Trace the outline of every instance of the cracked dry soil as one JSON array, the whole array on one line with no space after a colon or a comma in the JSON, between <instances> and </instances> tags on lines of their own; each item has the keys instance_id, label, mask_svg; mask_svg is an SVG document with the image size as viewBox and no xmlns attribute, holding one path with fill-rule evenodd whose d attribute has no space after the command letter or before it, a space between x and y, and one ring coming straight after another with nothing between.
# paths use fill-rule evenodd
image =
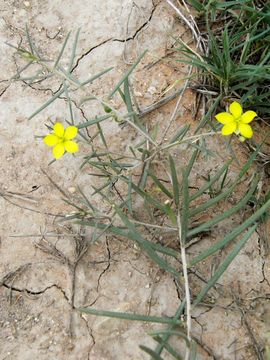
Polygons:
<instances>
[{"instance_id":1,"label":"cracked dry soil","mask_svg":"<svg viewBox=\"0 0 270 360\"><path fill-rule=\"evenodd\" d=\"M147 355L138 349L139 344L155 347L147 332L158 327L145 324L93 317L75 312L73 307L94 306L101 309L136 312L142 314L173 316L179 301L183 296L181 287L161 271L128 241L112 237L105 237L96 244L87 246L92 232L59 222L56 215L69 213L71 209L61 201L61 195L52 182L71 197L76 195L77 183L86 191L95 180L79 169L80 161L87 149L82 146L82 152L76 159L60 160L49 167L50 155L44 145L33 136L46 134L46 123L69 118L64 98L60 98L30 122L27 117L60 88L57 82L40 82L28 86L22 82L8 82L19 66L13 50L5 45L5 40L17 45L24 36L24 27L26 22L38 45L47 56L55 58L68 31L82 28L73 73L84 79L112 65L115 69L111 74L91 85L92 92L100 96L107 94L130 64L145 48L149 51L133 78L138 103L143 108L159 100L162 92L176 80L186 75L187 68L173 61L157 61L161 59L173 60L171 34L188 38L190 34L163 1L127 0L111 0L102 2L70 0L64 2L32 0L28 1L2 0L0 4L1 16L0 21L1 59L0 92L1 102L0 113L1 183L0 282L0 359L21 360L39 359L104 360L148 359ZM204 306L198 307L193 315L193 334L198 343L198 359L259 359L270 323L269 255L262 244L262 233L267 234L267 229L255 234L222 278ZM112 148L123 151L138 135L128 127L121 128L117 123L108 123L103 130L108 137ZM199 186L201 177L214 169L229 156L221 140L212 138L207 145L216 153L222 148L222 157L197 165L194 177L194 186ZM198 272L190 273L193 293L198 290L226 255L226 250L203 264ZM194 126L195 95L187 89L172 132L187 122ZM158 122L165 127L175 105L173 101L143 118L151 126ZM99 109L92 106L79 106L75 95L73 102L77 122L98 115ZM222 234L224 228L217 228L202 246L207 246ZM243 162L247 156L236 142L235 150ZM184 164L188 152L175 153L179 163ZM193 244L188 251L192 256L202 249ZM231 221L241 222L241 214Z\"/></svg>"}]
</instances>

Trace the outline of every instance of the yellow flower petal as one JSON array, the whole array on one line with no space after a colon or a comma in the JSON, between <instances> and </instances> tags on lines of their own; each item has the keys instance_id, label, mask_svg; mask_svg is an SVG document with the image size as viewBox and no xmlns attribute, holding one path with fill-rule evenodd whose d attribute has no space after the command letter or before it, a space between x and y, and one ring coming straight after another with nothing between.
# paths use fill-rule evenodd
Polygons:
<instances>
[{"instance_id":1,"label":"yellow flower petal","mask_svg":"<svg viewBox=\"0 0 270 360\"><path fill-rule=\"evenodd\" d=\"M70 140L74 138L77 134L78 132L78 128L74 126L70 126L66 128L65 133L64 135L65 139Z\"/></svg>"},{"instance_id":2,"label":"yellow flower petal","mask_svg":"<svg viewBox=\"0 0 270 360\"><path fill-rule=\"evenodd\" d=\"M43 139L44 143L49 146L54 146L59 143L59 137L53 134L50 134L46 136Z\"/></svg>"},{"instance_id":3,"label":"yellow flower petal","mask_svg":"<svg viewBox=\"0 0 270 360\"><path fill-rule=\"evenodd\" d=\"M251 138L253 134L253 132L251 126L247 124L242 123L240 124L239 125L239 130L242 136L244 136L246 138Z\"/></svg>"},{"instance_id":4,"label":"yellow flower petal","mask_svg":"<svg viewBox=\"0 0 270 360\"><path fill-rule=\"evenodd\" d=\"M247 111L241 116L241 120L239 120L243 123L247 123L246 124L251 122L257 115L256 112L252 111Z\"/></svg>"},{"instance_id":5,"label":"yellow flower petal","mask_svg":"<svg viewBox=\"0 0 270 360\"><path fill-rule=\"evenodd\" d=\"M66 151L70 153L74 153L78 151L79 149L79 147L77 143L73 141L67 141L64 143L65 149Z\"/></svg>"},{"instance_id":6,"label":"yellow flower petal","mask_svg":"<svg viewBox=\"0 0 270 360\"><path fill-rule=\"evenodd\" d=\"M63 137L64 135L65 130L63 125L61 123L57 123L53 126L54 132L54 134L58 136L59 137Z\"/></svg>"},{"instance_id":7,"label":"yellow flower petal","mask_svg":"<svg viewBox=\"0 0 270 360\"><path fill-rule=\"evenodd\" d=\"M230 114L226 112L221 112L223 113L220 113L216 115L215 116L216 120L220 122L221 124L225 124L224 125L234 121L235 120L233 116L233 115Z\"/></svg>"},{"instance_id":8,"label":"yellow flower petal","mask_svg":"<svg viewBox=\"0 0 270 360\"><path fill-rule=\"evenodd\" d=\"M60 159L58 158L62 157L65 152L65 148L64 143L60 143L56 145L53 149L53 154L55 158L56 159Z\"/></svg>"},{"instance_id":9,"label":"yellow flower petal","mask_svg":"<svg viewBox=\"0 0 270 360\"><path fill-rule=\"evenodd\" d=\"M240 117L242 114L242 107L238 102L234 102L230 105L229 109L232 115L236 118Z\"/></svg>"},{"instance_id":10,"label":"yellow flower petal","mask_svg":"<svg viewBox=\"0 0 270 360\"><path fill-rule=\"evenodd\" d=\"M237 123L235 122L231 122L231 123L224 125L222 129L222 135L227 136L227 135L231 135L237 128Z\"/></svg>"}]
</instances>

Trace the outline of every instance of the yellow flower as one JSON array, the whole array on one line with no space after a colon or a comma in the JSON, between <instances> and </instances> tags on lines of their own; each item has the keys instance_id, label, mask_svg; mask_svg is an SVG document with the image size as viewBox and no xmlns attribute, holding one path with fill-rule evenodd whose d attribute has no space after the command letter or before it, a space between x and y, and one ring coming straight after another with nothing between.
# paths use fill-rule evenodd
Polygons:
<instances>
[{"instance_id":1,"label":"yellow flower","mask_svg":"<svg viewBox=\"0 0 270 360\"><path fill-rule=\"evenodd\" d=\"M77 136L78 130L79 129L75 126L70 126L65 129L63 125L60 123L56 123L53 127L53 133L46 136L45 136L43 140L45 144L51 147L53 147L53 154L56 160L57 159L58 159L64 155L65 151L69 153L73 153L78 152L79 148L77 143L70 140Z\"/></svg>"},{"instance_id":2,"label":"yellow flower","mask_svg":"<svg viewBox=\"0 0 270 360\"><path fill-rule=\"evenodd\" d=\"M244 113L241 105L237 102L233 102L229 107L230 113L224 112L217 114L215 117L220 123L224 125L222 128L222 135L226 136L235 133L236 135L240 135L245 138L251 138L253 134L253 130L249 124L257 115L254 111L247 111Z\"/></svg>"}]
</instances>

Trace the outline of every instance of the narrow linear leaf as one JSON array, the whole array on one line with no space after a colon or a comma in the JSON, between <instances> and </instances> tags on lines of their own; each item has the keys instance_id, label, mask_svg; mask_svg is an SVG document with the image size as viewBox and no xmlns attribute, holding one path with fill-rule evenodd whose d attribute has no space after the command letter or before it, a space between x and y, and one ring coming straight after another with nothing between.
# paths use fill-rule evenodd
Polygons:
<instances>
[{"instance_id":1,"label":"narrow linear leaf","mask_svg":"<svg viewBox=\"0 0 270 360\"><path fill-rule=\"evenodd\" d=\"M68 105L69 109L70 117L72 125L74 125L74 118L73 114L72 105L70 97L68 90L68 88L65 81L64 80L63 85L65 90L65 94L68 101Z\"/></svg>"},{"instance_id":2,"label":"narrow linear leaf","mask_svg":"<svg viewBox=\"0 0 270 360\"><path fill-rule=\"evenodd\" d=\"M65 89L63 88L60 90L52 97L37 110L28 118L28 120L32 119L34 117L43 110L47 107L58 98L65 92Z\"/></svg>"},{"instance_id":3,"label":"narrow linear leaf","mask_svg":"<svg viewBox=\"0 0 270 360\"><path fill-rule=\"evenodd\" d=\"M182 127L170 141L169 143L171 144L183 139L184 137L188 131L190 127L190 125L186 125Z\"/></svg>"},{"instance_id":4,"label":"narrow linear leaf","mask_svg":"<svg viewBox=\"0 0 270 360\"><path fill-rule=\"evenodd\" d=\"M193 229L189 231L188 232L187 237L191 237L203 231L206 231L218 223L231 216L235 213L239 211L245 206L252 196L256 188L259 181L259 176L254 179L253 183L250 188L246 195L234 206L228 210L212 219Z\"/></svg>"},{"instance_id":5,"label":"narrow linear leaf","mask_svg":"<svg viewBox=\"0 0 270 360\"><path fill-rule=\"evenodd\" d=\"M71 58L70 56L70 61L68 69L69 74L70 73L72 69L75 57L76 57L76 52L79 36L80 32L80 28L79 28L76 33L72 49Z\"/></svg>"},{"instance_id":6,"label":"narrow linear leaf","mask_svg":"<svg viewBox=\"0 0 270 360\"><path fill-rule=\"evenodd\" d=\"M178 330L166 329L164 330L160 330L152 331L148 334L151 335L153 337L163 335L167 335L174 336L172 335L178 336L183 338L188 346L189 346L189 341L186 334L183 332Z\"/></svg>"},{"instance_id":7,"label":"narrow linear leaf","mask_svg":"<svg viewBox=\"0 0 270 360\"><path fill-rule=\"evenodd\" d=\"M28 42L30 47L31 53L31 54L35 55L34 48L31 37L29 32L28 25L26 25L26 33Z\"/></svg>"},{"instance_id":8,"label":"narrow linear leaf","mask_svg":"<svg viewBox=\"0 0 270 360\"><path fill-rule=\"evenodd\" d=\"M117 84L110 94L109 93L108 99L112 98L112 97L117 91L124 82L133 71L135 68L139 63L145 55L147 51L146 49L137 59L133 65L130 68L124 75L120 81Z\"/></svg>"},{"instance_id":9,"label":"narrow linear leaf","mask_svg":"<svg viewBox=\"0 0 270 360\"><path fill-rule=\"evenodd\" d=\"M173 199L173 195L172 194L162 183L152 172L148 170L148 174L161 191L171 199Z\"/></svg>"},{"instance_id":10,"label":"narrow linear leaf","mask_svg":"<svg viewBox=\"0 0 270 360\"><path fill-rule=\"evenodd\" d=\"M256 224L255 224L247 232L244 236L233 249L229 255L226 258L222 264L215 273L214 275L207 284L201 291L196 298L193 304L193 308L194 307L200 303L211 288L215 285L218 280L229 266L234 259L246 243L255 230L257 226Z\"/></svg>"},{"instance_id":11,"label":"narrow linear leaf","mask_svg":"<svg viewBox=\"0 0 270 360\"><path fill-rule=\"evenodd\" d=\"M174 276L175 277L179 277L180 275L177 271L162 258L154 251L151 245L147 243L140 233L138 233L135 227L129 220L127 217L121 210L118 206L114 205L114 209L123 222L128 228L129 230L129 234L132 234L133 238L136 239L137 242L140 246L157 265L162 269L163 269Z\"/></svg>"},{"instance_id":12,"label":"narrow linear leaf","mask_svg":"<svg viewBox=\"0 0 270 360\"><path fill-rule=\"evenodd\" d=\"M155 323L168 324L170 324L174 321L170 318L164 317L150 316L131 313L123 312L111 311L101 310L90 308L77 308L78 311L89 314L93 315L100 316L115 318L132 321L139 321ZM178 319L176 325L182 325L183 323L179 320Z\"/></svg>"},{"instance_id":13,"label":"narrow linear leaf","mask_svg":"<svg viewBox=\"0 0 270 360\"><path fill-rule=\"evenodd\" d=\"M170 354L177 360L183 360L182 356L167 342L165 344L164 342L164 347L167 351ZM163 344L163 341L161 337L159 336L154 336L154 341L155 339L158 343Z\"/></svg>"},{"instance_id":14,"label":"narrow linear leaf","mask_svg":"<svg viewBox=\"0 0 270 360\"><path fill-rule=\"evenodd\" d=\"M71 32L69 32L66 37L63 44L59 54L55 62L54 67L55 68L56 68L59 62L60 61L66 47L68 40L70 36Z\"/></svg>"},{"instance_id":15,"label":"narrow linear leaf","mask_svg":"<svg viewBox=\"0 0 270 360\"><path fill-rule=\"evenodd\" d=\"M178 208L179 204L179 199L180 195L179 188L179 184L178 180L177 175L175 164L173 159L170 154L169 156L169 160L171 173L173 189L174 199L175 204Z\"/></svg>"},{"instance_id":16,"label":"narrow linear leaf","mask_svg":"<svg viewBox=\"0 0 270 360\"><path fill-rule=\"evenodd\" d=\"M200 122L194 133L196 134L201 128L203 128L209 119L211 119L211 116L215 111L218 105L219 104L222 97L222 94L220 94L215 100L214 102Z\"/></svg>"},{"instance_id":17,"label":"narrow linear leaf","mask_svg":"<svg viewBox=\"0 0 270 360\"><path fill-rule=\"evenodd\" d=\"M241 179L247 172L250 168L256 157L261 147L261 145L259 145L255 151L252 154L249 159L246 163L241 169L236 180L235 181L229 188L222 193L211 199L203 204L202 205L190 210L190 215L191 217L196 215L201 212L214 205L223 199L230 195L235 188L238 184Z\"/></svg>"},{"instance_id":18,"label":"narrow linear leaf","mask_svg":"<svg viewBox=\"0 0 270 360\"><path fill-rule=\"evenodd\" d=\"M157 208L165 213L169 214L168 213L168 209L162 204L149 194L144 191L138 187L138 186L133 183L131 185L133 190L135 190L144 200ZM126 177L122 176L121 179L122 179L127 183L128 183L128 179Z\"/></svg>"},{"instance_id":19,"label":"narrow linear leaf","mask_svg":"<svg viewBox=\"0 0 270 360\"><path fill-rule=\"evenodd\" d=\"M148 171L150 166L150 162L147 162L143 161L142 174L141 172L140 178L138 183L138 187L142 188L143 189L145 188L147 181L148 175ZM145 156L147 156L146 153Z\"/></svg>"},{"instance_id":20,"label":"narrow linear leaf","mask_svg":"<svg viewBox=\"0 0 270 360\"><path fill-rule=\"evenodd\" d=\"M130 215L134 214L133 213L132 204L132 173L130 172L128 179L128 187L127 202L126 200L127 205Z\"/></svg>"},{"instance_id":21,"label":"narrow linear leaf","mask_svg":"<svg viewBox=\"0 0 270 360\"><path fill-rule=\"evenodd\" d=\"M204 252L199 255L194 259L190 262L189 267L193 266L206 258L211 255L225 246L239 235L244 231L250 226L252 225L261 218L268 209L270 206L270 200L269 200L251 216L245 221L228 234L222 239L208 249Z\"/></svg>"},{"instance_id":22,"label":"narrow linear leaf","mask_svg":"<svg viewBox=\"0 0 270 360\"><path fill-rule=\"evenodd\" d=\"M154 250L163 254L168 255L178 260L179 260L180 257L179 252L173 249L163 245L154 243L145 239L144 238L144 242L151 246ZM107 228L107 232L116 235L126 238L128 238L136 242L137 242L137 240L135 236L130 233L127 232L127 228L125 227L118 227L111 225ZM94 220L83 220L76 222L79 224L85 226L97 227L99 229L104 230L107 226L107 225L95 222Z\"/></svg>"},{"instance_id":23,"label":"narrow linear leaf","mask_svg":"<svg viewBox=\"0 0 270 360\"><path fill-rule=\"evenodd\" d=\"M143 345L139 345L140 349L147 353L147 354L151 355L151 356L153 360L165 360L153 350Z\"/></svg>"},{"instance_id":24,"label":"narrow linear leaf","mask_svg":"<svg viewBox=\"0 0 270 360\"><path fill-rule=\"evenodd\" d=\"M187 166L185 170L186 174L186 178L187 177L189 176L195 161L200 151L198 148L196 149L195 149Z\"/></svg>"},{"instance_id":25,"label":"narrow linear leaf","mask_svg":"<svg viewBox=\"0 0 270 360\"><path fill-rule=\"evenodd\" d=\"M185 298L178 307L175 314L173 318L175 320L179 319L179 318L184 312L186 303ZM163 344L158 345L155 350L159 355L161 354L164 347L163 345L165 343L169 340L170 336L170 334L168 333L163 335ZM175 325L171 324L168 329L164 330L166 331L170 331L174 329L175 327Z\"/></svg>"},{"instance_id":26,"label":"narrow linear leaf","mask_svg":"<svg viewBox=\"0 0 270 360\"><path fill-rule=\"evenodd\" d=\"M81 86L83 86L87 84L92 82L100 77L113 69L113 67L110 67L110 68L103 70L100 72L94 75L85 81L81 83Z\"/></svg>"},{"instance_id":27,"label":"narrow linear leaf","mask_svg":"<svg viewBox=\"0 0 270 360\"><path fill-rule=\"evenodd\" d=\"M86 122L82 123L76 126L80 129L88 127L103 121L108 119L112 117L111 113L106 115L100 116Z\"/></svg>"},{"instance_id":28,"label":"narrow linear leaf","mask_svg":"<svg viewBox=\"0 0 270 360\"><path fill-rule=\"evenodd\" d=\"M150 246L156 251L175 258L175 259L179 259L180 257L179 251L177 251L171 248L164 246L160 244L151 242L145 239L144 240L145 244L146 242ZM135 235L127 232L127 228L125 227L116 227L110 224L111 225L107 228L107 232L119 236L126 238L128 238L136 242L137 242L137 239ZM83 221L78 221L78 224L85 226L97 227L99 229L104 230L107 226L107 225L95 222L96 221L90 220L81 220Z\"/></svg>"},{"instance_id":29,"label":"narrow linear leaf","mask_svg":"<svg viewBox=\"0 0 270 360\"><path fill-rule=\"evenodd\" d=\"M228 168L231 163L232 163L233 159L229 159L224 165L212 178L209 182L202 186L197 192L190 196L190 201L193 201L210 188L222 175ZM237 180L234 182L233 186L236 186L239 181L243 176L249 169L256 158L257 155L260 150L261 146L260 144L255 151L252 154L246 163L242 168L239 173Z\"/></svg>"},{"instance_id":30,"label":"narrow linear leaf","mask_svg":"<svg viewBox=\"0 0 270 360\"><path fill-rule=\"evenodd\" d=\"M124 82L124 93L125 101L127 108L128 112L130 113L134 112L131 97L129 87L129 82L127 77ZM136 114L134 114L132 118L133 121L136 122Z\"/></svg>"}]
</instances>

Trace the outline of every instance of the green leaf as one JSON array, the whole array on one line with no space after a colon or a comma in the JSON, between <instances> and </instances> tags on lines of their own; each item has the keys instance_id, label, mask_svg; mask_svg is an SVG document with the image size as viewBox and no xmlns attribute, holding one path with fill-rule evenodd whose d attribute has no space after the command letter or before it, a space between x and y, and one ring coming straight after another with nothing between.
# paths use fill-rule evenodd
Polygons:
<instances>
[{"instance_id":1,"label":"green leaf","mask_svg":"<svg viewBox=\"0 0 270 360\"><path fill-rule=\"evenodd\" d=\"M172 194L159 180L149 169L148 171L148 175L149 175L160 190L171 199L173 199L173 195Z\"/></svg>"},{"instance_id":2,"label":"green leaf","mask_svg":"<svg viewBox=\"0 0 270 360\"><path fill-rule=\"evenodd\" d=\"M142 350L148 354L151 355L152 359L155 360L165 360L153 350L143 345L141 345L139 346L141 350Z\"/></svg>"},{"instance_id":3,"label":"green leaf","mask_svg":"<svg viewBox=\"0 0 270 360\"><path fill-rule=\"evenodd\" d=\"M88 79L81 83L81 86L85 86L86 84L90 83L99 78L103 75L112 70L113 68L114 67L110 67L110 68L103 70L100 72L92 76Z\"/></svg>"},{"instance_id":4,"label":"green leaf","mask_svg":"<svg viewBox=\"0 0 270 360\"><path fill-rule=\"evenodd\" d=\"M60 53L59 54L56 61L55 60L54 68L56 68L59 62L60 61L66 47L68 40L70 36L71 32L69 32L66 37L61 49Z\"/></svg>"},{"instance_id":5,"label":"green leaf","mask_svg":"<svg viewBox=\"0 0 270 360\"><path fill-rule=\"evenodd\" d=\"M77 308L78 311L89 314L97 316L102 316L121 319L125 320L134 321L139 321L155 323L166 324L171 324L173 323L177 325L182 325L182 323L180 320L174 321L173 319L166 317L149 316L131 313L123 312L111 311L101 310L90 308Z\"/></svg>"},{"instance_id":6,"label":"green leaf","mask_svg":"<svg viewBox=\"0 0 270 360\"><path fill-rule=\"evenodd\" d=\"M179 205L179 199L180 195L179 188L179 184L177 176L177 174L174 161L170 154L169 156L169 160L171 173L173 189L174 199L174 201L177 208Z\"/></svg>"},{"instance_id":7,"label":"green leaf","mask_svg":"<svg viewBox=\"0 0 270 360\"><path fill-rule=\"evenodd\" d=\"M222 221L228 218L237 212L244 208L244 207L251 198L253 194L257 187L260 178L257 176L254 180L245 196L234 206L228 210L221 214L193 229L189 231L188 232L187 237L191 237L203 231L207 231L211 229L213 226Z\"/></svg>"},{"instance_id":8,"label":"green leaf","mask_svg":"<svg viewBox=\"0 0 270 360\"><path fill-rule=\"evenodd\" d=\"M202 253L190 262L189 267L193 266L206 258L211 255L225 246L239 235L244 231L250 226L252 225L261 218L268 209L270 206L270 200L269 200L260 208L244 222L234 229L222 239Z\"/></svg>"},{"instance_id":9,"label":"green leaf","mask_svg":"<svg viewBox=\"0 0 270 360\"><path fill-rule=\"evenodd\" d=\"M200 303L211 288L215 285L218 280L229 266L234 259L246 243L255 230L257 226L257 224L255 224L247 232L243 237L233 249L223 262L210 280L197 296L193 304L193 308L194 307Z\"/></svg>"},{"instance_id":10,"label":"green leaf","mask_svg":"<svg viewBox=\"0 0 270 360\"><path fill-rule=\"evenodd\" d=\"M170 141L169 143L171 144L177 142L175 141L179 141L182 140L190 128L190 125L184 125L176 134Z\"/></svg>"},{"instance_id":11,"label":"green leaf","mask_svg":"<svg viewBox=\"0 0 270 360\"><path fill-rule=\"evenodd\" d=\"M126 238L128 238L133 241L138 242L136 234L131 233L127 231L127 227L117 227L112 225L111 223L108 229L107 225L99 223L93 220L82 220L77 222L77 223L82 225L85 226L97 227L99 229L104 230L106 227L108 233L112 233L112 234ZM164 246L160 244L151 242L145 239L142 241L146 243L156 251L175 258L179 260L180 256L179 252L171 248Z\"/></svg>"},{"instance_id":12,"label":"green leaf","mask_svg":"<svg viewBox=\"0 0 270 360\"><path fill-rule=\"evenodd\" d=\"M215 175L204 185L196 192L192 195L190 195L190 201L192 201L196 199L206 191L221 177L224 172L226 172L229 166L232 162L232 159L231 159L227 161L219 171L217 171Z\"/></svg>"},{"instance_id":13,"label":"green leaf","mask_svg":"<svg viewBox=\"0 0 270 360\"><path fill-rule=\"evenodd\" d=\"M34 117L43 110L47 107L58 98L65 92L65 88L63 87L62 89L55 93L55 95L53 96L46 102L37 110L28 118L28 120L32 119Z\"/></svg>"},{"instance_id":14,"label":"green leaf","mask_svg":"<svg viewBox=\"0 0 270 360\"><path fill-rule=\"evenodd\" d=\"M69 74L72 70L73 65L75 57L76 57L76 51L79 37L80 29L81 28L79 28L76 33L72 49L71 58L70 56L70 61L68 69Z\"/></svg>"},{"instance_id":15,"label":"green leaf","mask_svg":"<svg viewBox=\"0 0 270 360\"><path fill-rule=\"evenodd\" d=\"M130 68L124 75L120 81L119 81L115 87L111 92L108 97L108 99L111 99L113 95L117 92L120 87L124 82L130 75L145 55L147 51L146 49L138 58L135 62Z\"/></svg>"},{"instance_id":16,"label":"green leaf","mask_svg":"<svg viewBox=\"0 0 270 360\"><path fill-rule=\"evenodd\" d=\"M160 355L164 347L164 343L165 343L169 340L170 336L170 331L171 331L175 328L175 324L171 324L167 330L166 328L167 333L163 335L163 343L158 345L156 349L155 348L156 353L157 353ZM183 300L180 305L179 305L173 318L175 320L177 320L183 313L185 309L185 304L186 304L185 300Z\"/></svg>"},{"instance_id":17,"label":"green leaf","mask_svg":"<svg viewBox=\"0 0 270 360\"><path fill-rule=\"evenodd\" d=\"M165 344L164 342L164 347L167 351L170 354L177 360L181 360L183 359L181 355L167 342ZM163 341L161 337L159 336L154 336L154 341L155 339L158 343L163 344Z\"/></svg>"},{"instance_id":18,"label":"green leaf","mask_svg":"<svg viewBox=\"0 0 270 360\"><path fill-rule=\"evenodd\" d=\"M103 121L108 119L112 117L112 115L110 114L106 114L108 115L104 115L102 116L96 117L93 119L77 125L78 129L80 129L88 127Z\"/></svg>"}]
</instances>

